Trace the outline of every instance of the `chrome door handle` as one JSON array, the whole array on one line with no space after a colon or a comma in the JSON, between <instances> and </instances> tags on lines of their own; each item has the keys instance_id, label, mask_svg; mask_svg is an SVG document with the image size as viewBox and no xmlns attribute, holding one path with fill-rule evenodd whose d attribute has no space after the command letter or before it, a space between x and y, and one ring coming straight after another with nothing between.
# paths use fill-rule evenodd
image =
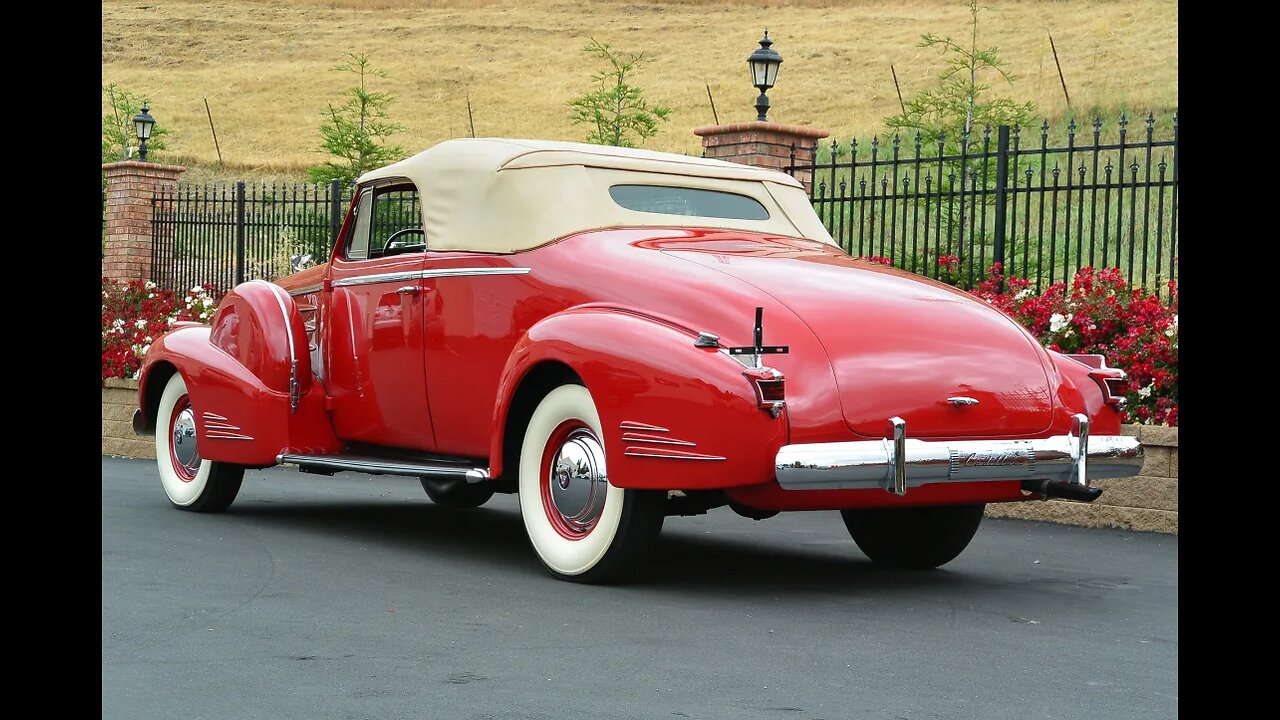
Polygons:
<instances>
[{"instance_id":1,"label":"chrome door handle","mask_svg":"<svg viewBox=\"0 0 1280 720\"><path fill-rule=\"evenodd\" d=\"M415 295L419 293L421 289L417 286L409 285L398 288L395 292L400 295Z\"/></svg>"}]
</instances>

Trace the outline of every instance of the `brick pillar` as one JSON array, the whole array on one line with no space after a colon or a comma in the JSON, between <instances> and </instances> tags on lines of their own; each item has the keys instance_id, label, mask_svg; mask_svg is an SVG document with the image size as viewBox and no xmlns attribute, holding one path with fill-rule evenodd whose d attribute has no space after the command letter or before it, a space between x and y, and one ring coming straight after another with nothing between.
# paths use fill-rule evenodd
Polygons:
<instances>
[{"instance_id":1,"label":"brick pillar","mask_svg":"<svg viewBox=\"0 0 1280 720\"><path fill-rule=\"evenodd\" d=\"M152 279L151 255L152 245L152 199L157 191L173 191L185 167L133 161L123 161L101 165L107 181L107 195L105 241L105 252L102 262L102 276L118 280Z\"/></svg>"},{"instance_id":2,"label":"brick pillar","mask_svg":"<svg viewBox=\"0 0 1280 720\"><path fill-rule=\"evenodd\" d=\"M827 131L810 127L758 121L699 127L692 132L701 137L705 156L743 164L786 171L791 163L791 151L794 144L796 166L813 165L816 157L817 141L830 135ZM811 191L813 170L798 170L795 175L805 186L806 191Z\"/></svg>"}]
</instances>

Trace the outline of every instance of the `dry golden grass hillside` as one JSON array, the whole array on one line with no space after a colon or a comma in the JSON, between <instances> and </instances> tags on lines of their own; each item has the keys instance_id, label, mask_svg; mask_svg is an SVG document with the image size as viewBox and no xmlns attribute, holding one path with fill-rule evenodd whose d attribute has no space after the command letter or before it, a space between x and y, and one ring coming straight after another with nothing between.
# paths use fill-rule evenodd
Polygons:
<instances>
[{"instance_id":1,"label":"dry golden grass hillside","mask_svg":"<svg viewBox=\"0 0 1280 720\"><path fill-rule=\"evenodd\" d=\"M148 3L127 0L102 1L102 79L151 97L154 114L170 129L168 159L208 167L216 158L202 98L210 102L228 172L295 173L314 163L321 112L351 79L330 70L348 50L364 51L392 76L380 86L398 96L392 115L408 128L397 140L411 152L468 131L464 97L471 95L477 135L580 139L586 132L569 124L565 101L586 89L595 66L579 51L589 35L625 51L644 51L656 59L639 77L650 98L673 107L673 120L649 147L696 154L701 146L689 130L713 121L703 80L711 84L721 121L751 120L755 93L748 83L745 60L766 26L784 59L770 119L825 127L841 137L875 132L898 105L888 66L894 64L906 95L930 82L940 66L936 53L916 47L922 32L959 35L966 31L967 9L957 0L744 1L740 0L526 0L522 2L373 0L170 0ZM1075 108L1163 109L1177 106L1178 14L1175 0L990 0L979 42L999 46L1019 80L1013 91L1055 118L1066 110L1045 31L1054 33Z\"/></svg>"}]
</instances>

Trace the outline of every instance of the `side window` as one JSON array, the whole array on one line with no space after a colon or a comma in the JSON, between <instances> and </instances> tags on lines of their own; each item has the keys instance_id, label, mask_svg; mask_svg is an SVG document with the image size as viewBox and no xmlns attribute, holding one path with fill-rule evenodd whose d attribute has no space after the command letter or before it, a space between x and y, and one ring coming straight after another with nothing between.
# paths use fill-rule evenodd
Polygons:
<instances>
[{"instance_id":1,"label":"side window","mask_svg":"<svg viewBox=\"0 0 1280 720\"><path fill-rule=\"evenodd\" d=\"M418 190L411 184L385 186L375 189L373 200L372 225L369 235L368 256L372 258L425 250L425 235L423 229Z\"/></svg>"},{"instance_id":2,"label":"side window","mask_svg":"<svg viewBox=\"0 0 1280 720\"><path fill-rule=\"evenodd\" d=\"M356 215L352 233L348 241L345 257L351 260L368 259L370 222L372 214L373 190L365 190L361 195L356 208Z\"/></svg>"},{"instance_id":3,"label":"side window","mask_svg":"<svg viewBox=\"0 0 1280 720\"><path fill-rule=\"evenodd\" d=\"M394 184L368 189L362 193L356 208L355 221L345 254L346 259L355 260L374 258L425 250L425 240L417 188L411 184Z\"/></svg>"}]
</instances>

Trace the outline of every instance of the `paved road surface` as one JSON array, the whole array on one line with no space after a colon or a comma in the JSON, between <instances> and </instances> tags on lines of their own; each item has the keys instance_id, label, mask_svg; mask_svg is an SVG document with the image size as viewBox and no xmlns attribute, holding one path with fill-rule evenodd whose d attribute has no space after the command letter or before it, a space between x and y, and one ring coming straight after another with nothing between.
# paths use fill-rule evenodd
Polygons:
<instances>
[{"instance_id":1,"label":"paved road surface","mask_svg":"<svg viewBox=\"0 0 1280 720\"><path fill-rule=\"evenodd\" d=\"M702 517L669 518L658 554L659 571L643 586L592 587L554 581L543 573L525 540L514 496L498 496L480 511L453 511L433 506L413 479L343 475L329 478L280 469L249 472L237 501L226 515L201 515L171 510L151 462L102 458L102 705L104 718L291 718L594 719L637 718L840 720L847 718L1173 718L1177 712L1177 537L987 519L967 552L940 572L917 574L874 569L849 539L836 513L796 513L756 523L722 508Z\"/></svg>"}]
</instances>

